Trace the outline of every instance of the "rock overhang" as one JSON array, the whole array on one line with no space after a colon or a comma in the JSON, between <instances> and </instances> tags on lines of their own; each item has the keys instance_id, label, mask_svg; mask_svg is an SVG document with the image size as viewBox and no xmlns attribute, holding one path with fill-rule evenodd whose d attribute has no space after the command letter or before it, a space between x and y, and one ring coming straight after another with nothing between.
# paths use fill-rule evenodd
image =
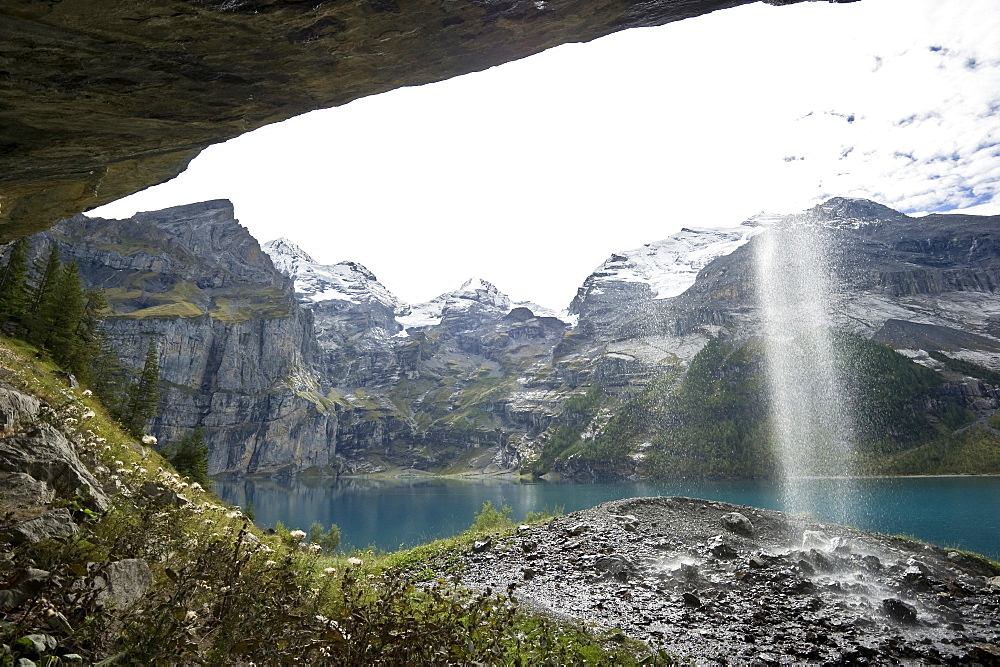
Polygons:
<instances>
[{"instance_id":1,"label":"rock overhang","mask_svg":"<svg viewBox=\"0 0 1000 667\"><path fill-rule=\"evenodd\" d=\"M434 82L522 58L566 42L585 42L627 28L659 25L745 4L753 0L210 0L61 0L54 2L14 0L0 7L0 92L0 242L47 228L54 222L176 177L203 148L274 122L396 88ZM791 4L806 0L769 0L769 4Z\"/></svg>"}]
</instances>

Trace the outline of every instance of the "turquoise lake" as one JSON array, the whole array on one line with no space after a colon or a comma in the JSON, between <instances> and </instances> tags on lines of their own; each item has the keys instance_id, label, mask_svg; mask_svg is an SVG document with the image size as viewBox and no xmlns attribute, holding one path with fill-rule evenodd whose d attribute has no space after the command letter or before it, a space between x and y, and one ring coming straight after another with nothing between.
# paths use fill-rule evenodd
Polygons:
<instances>
[{"instance_id":1,"label":"turquoise lake","mask_svg":"<svg viewBox=\"0 0 1000 667\"><path fill-rule=\"evenodd\" d=\"M387 551L453 535L467 528L486 501L511 506L514 519L523 518L528 511L559 508L566 512L591 507L605 501L639 496L687 496L781 510L781 491L773 481L757 480L724 481L680 480L669 482L593 483L559 483L488 479L461 480L423 479L376 480L356 479L304 479L289 481L250 479L216 481L215 489L224 502L245 507L252 502L258 526L269 527L280 521L290 528L307 528L316 521L341 527L343 549L374 546ZM857 478L849 482L854 509L846 523L871 531L909 535L934 544L972 550L1000 560L1000 477ZM845 480L813 479L818 497L829 496L831 508L839 506ZM817 513L820 520L835 521L841 517Z\"/></svg>"}]
</instances>

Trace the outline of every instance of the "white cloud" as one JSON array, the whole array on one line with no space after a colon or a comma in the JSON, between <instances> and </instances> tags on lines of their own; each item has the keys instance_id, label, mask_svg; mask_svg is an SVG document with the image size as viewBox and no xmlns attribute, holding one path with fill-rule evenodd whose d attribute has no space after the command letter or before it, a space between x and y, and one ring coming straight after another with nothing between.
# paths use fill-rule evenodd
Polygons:
<instances>
[{"instance_id":1,"label":"white cloud","mask_svg":"<svg viewBox=\"0 0 1000 667\"><path fill-rule=\"evenodd\" d=\"M865 196L908 211L936 211L965 206L996 213L1000 162L1000 16L994 1L867 0L849 4L805 3L783 7L749 5L662 27L629 31L587 44L573 44L475 75L364 99L338 109L311 113L209 149L178 180L97 212L111 217L209 198L233 198L238 216L261 241L288 235L324 263L350 259L368 265L389 288L411 303L457 287L470 275L482 276L517 298L564 307L586 275L613 251L661 239L683 225L729 226L760 210L797 211L831 195Z\"/></svg>"}]
</instances>

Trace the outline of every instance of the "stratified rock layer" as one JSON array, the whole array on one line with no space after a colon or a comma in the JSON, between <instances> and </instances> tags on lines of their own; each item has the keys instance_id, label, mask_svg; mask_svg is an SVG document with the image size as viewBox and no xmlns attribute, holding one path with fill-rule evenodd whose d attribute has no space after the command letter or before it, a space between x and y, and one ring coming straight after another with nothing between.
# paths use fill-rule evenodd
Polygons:
<instances>
[{"instance_id":1,"label":"stratified rock layer","mask_svg":"<svg viewBox=\"0 0 1000 667\"><path fill-rule=\"evenodd\" d=\"M111 0L10 1L0 6L0 100L0 241L43 229L54 222L176 176L201 149L265 125L316 109L330 107L399 87L438 81L527 56L562 43L589 40L630 27L658 25L744 4L751 0L654 0L648 3L581 0L344 0L150 0L136 3Z\"/></svg>"}]
</instances>

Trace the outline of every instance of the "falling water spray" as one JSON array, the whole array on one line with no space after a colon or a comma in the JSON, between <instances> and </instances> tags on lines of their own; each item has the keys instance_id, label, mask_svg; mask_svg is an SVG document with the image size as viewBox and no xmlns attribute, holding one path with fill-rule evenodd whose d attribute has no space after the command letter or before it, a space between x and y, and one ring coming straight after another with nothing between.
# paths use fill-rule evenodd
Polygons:
<instances>
[{"instance_id":1,"label":"falling water spray","mask_svg":"<svg viewBox=\"0 0 1000 667\"><path fill-rule=\"evenodd\" d=\"M834 276L828 254L830 243L829 230L810 217L797 217L761 234L757 239L757 291L762 315L767 378L770 397L772 432L781 468L784 510L788 512L826 517L842 523L852 519L851 459L854 447L854 423L831 328L831 311L835 307ZM818 492L818 484L838 486L838 501L831 505L828 495Z\"/></svg>"}]
</instances>

